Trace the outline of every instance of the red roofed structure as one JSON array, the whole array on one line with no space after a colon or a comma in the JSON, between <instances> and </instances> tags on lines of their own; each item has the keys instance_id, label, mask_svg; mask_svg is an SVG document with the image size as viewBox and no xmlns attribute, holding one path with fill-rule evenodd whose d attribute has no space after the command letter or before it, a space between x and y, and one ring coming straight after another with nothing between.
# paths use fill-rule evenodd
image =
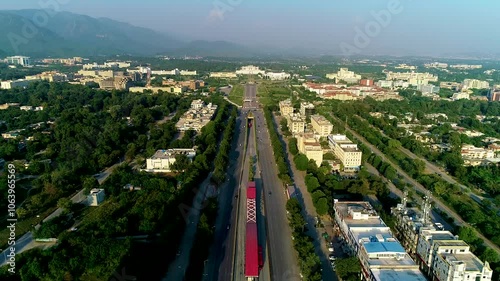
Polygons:
<instances>
[{"instance_id":1,"label":"red roofed structure","mask_svg":"<svg viewBox=\"0 0 500 281\"><path fill-rule=\"evenodd\" d=\"M256 193L255 182L249 182L247 189L247 219L246 228L245 251L245 275L247 278L252 277L259 277L259 264L258 231L256 221Z\"/></svg>"}]
</instances>

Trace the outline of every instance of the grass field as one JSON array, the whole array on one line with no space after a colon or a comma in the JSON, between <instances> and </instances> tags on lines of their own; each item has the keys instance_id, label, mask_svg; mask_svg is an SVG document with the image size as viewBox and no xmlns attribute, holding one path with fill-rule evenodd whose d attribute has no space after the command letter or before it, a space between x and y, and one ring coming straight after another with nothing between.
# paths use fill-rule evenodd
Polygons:
<instances>
[{"instance_id":1,"label":"grass field","mask_svg":"<svg viewBox=\"0 0 500 281\"><path fill-rule=\"evenodd\" d=\"M232 85L234 86L229 95L228 94L228 99L233 102L241 106L243 103L243 98L244 90L243 85L238 83L239 84Z\"/></svg>"},{"instance_id":2,"label":"grass field","mask_svg":"<svg viewBox=\"0 0 500 281\"><path fill-rule=\"evenodd\" d=\"M259 100L264 106L277 105L279 101L284 100L290 98L292 93L291 89L287 87L287 84L280 82L273 82L265 81L258 84L258 96Z\"/></svg>"}]
</instances>

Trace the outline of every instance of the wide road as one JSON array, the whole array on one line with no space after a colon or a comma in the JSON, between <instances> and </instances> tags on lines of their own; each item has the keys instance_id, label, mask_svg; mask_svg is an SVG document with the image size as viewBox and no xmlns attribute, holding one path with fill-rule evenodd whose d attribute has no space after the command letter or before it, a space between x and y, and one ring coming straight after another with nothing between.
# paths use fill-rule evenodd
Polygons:
<instances>
[{"instance_id":1,"label":"wide road","mask_svg":"<svg viewBox=\"0 0 500 281\"><path fill-rule=\"evenodd\" d=\"M341 120L335 116L333 114L329 113L330 116L335 119L340 123L345 125L346 130L348 131L355 137L364 144L371 149L372 152L381 157L383 161L391 164L396 170L405 180L407 182L414 186L418 191L425 194L428 190L419 183L412 178L396 164L391 160L386 157L379 149L370 143ZM476 230L476 228L472 226L463 220L459 215L437 198L433 198L433 201L436 207L446 213L455 220L456 224L468 226L472 229ZM483 240L486 245L494 250L498 253L500 253L500 248L492 242L479 232L475 231L476 235Z\"/></svg>"},{"instance_id":2,"label":"wide road","mask_svg":"<svg viewBox=\"0 0 500 281\"><path fill-rule=\"evenodd\" d=\"M278 176L278 172L277 165L274 158L270 137L262 109L258 109L254 111L255 122L257 133L257 148L259 157L258 161L259 169L261 172L262 182L261 182L264 192L264 199L267 223L268 249L268 253L270 257L270 262L271 280L282 281L280 280L297 281L301 280L298 265L297 256L292 243L292 234L286 214L286 198L283 185ZM255 84L247 84L245 89L252 93L256 93L257 89Z\"/></svg>"},{"instance_id":3,"label":"wide road","mask_svg":"<svg viewBox=\"0 0 500 281\"><path fill-rule=\"evenodd\" d=\"M214 281L219 280L228 281L232 280L233 262L233 247L235 235L235 223L229 223L235 221L235 215L238 202L235 196L238 192L238 185L240 181L243 164L244 154L245 136L244 117L240 114L236 121L236 126L235 135L233 138L233 149L229 158L230 160L228 172L228 182L220 188L219 199L218 197L219 207L218 214L215 225L214 243L212 244L208 258L205 264L203 281ZM227 228L229 225L229 231Z\"/></svg>"}]
</instances>

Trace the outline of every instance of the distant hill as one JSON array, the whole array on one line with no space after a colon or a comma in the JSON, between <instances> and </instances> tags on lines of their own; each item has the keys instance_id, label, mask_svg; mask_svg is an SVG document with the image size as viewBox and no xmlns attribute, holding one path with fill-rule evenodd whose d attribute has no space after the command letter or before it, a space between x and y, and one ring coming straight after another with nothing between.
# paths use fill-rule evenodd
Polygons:
<instances>
[{"instance_id":1,"label":"distant hill","mask_svg":"<svg viewBox=\"0 0 500 281\"><path fill-rule=\"evenodd\" d=\"M19 44L18 51L12 46L10 38L24 38L22 30L27 23L33 24L32 20L37 12L44 12L40 10L28 9L30 10L18 10L0 11L0 26L2 26L2 32L0 36L0 56L19 54L36 57L51 56L93 56L123 54L134 55L154 55L161 54L178 56L189 55L227 57L250 57L256 55L260 52L237 44L224 41L199 41L185 42L163 33L106 18L98 18L66 12L58 12L49 18L48 23L38 30L33 38L29 38L26 44Z\"/></svg>"},{"instance_id":2,"label":"distant hill","mask_svg":"<svg viewBox=\"0 0 500 281\"><path fill-rule=\"evenodd\" d=\"M138 54L151 55L181 47L184 43L164 34L145 28L139 27L105 18L97 18L65 12L58 12L51 17L43 28L37 27L38 31L34 37L28 40L27 44L20 45L18 53L35 56L40 55L82 55L86 56L120 54ZM39 10L17 10L13 11L0 11L0 23L3 31L0 37L0 52L11 54L16 53L9 39L9 34L23 35L22 30L27 22L32 23L33 15Z\"/></svg>"}]
</instances>

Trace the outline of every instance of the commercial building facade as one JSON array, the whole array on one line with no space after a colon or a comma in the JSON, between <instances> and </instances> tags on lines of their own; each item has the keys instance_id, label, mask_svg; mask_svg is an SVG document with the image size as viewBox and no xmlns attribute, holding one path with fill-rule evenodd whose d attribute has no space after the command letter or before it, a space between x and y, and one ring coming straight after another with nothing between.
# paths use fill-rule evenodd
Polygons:
<instances>
[{"instance_id":1,"label":"commercial building facade","mask_svg":"<svg viewBox=\"0 0 500 281\"><path fill-rule=\"evenodd\" d=\"M342 163L344 167L344 171L357 171L361 168L362 151L356 146L358 145L353 143L344 135L330 135L327 137L329 145L332 149L335 155L339 158Z\"/></svg>"}]
</instances>

